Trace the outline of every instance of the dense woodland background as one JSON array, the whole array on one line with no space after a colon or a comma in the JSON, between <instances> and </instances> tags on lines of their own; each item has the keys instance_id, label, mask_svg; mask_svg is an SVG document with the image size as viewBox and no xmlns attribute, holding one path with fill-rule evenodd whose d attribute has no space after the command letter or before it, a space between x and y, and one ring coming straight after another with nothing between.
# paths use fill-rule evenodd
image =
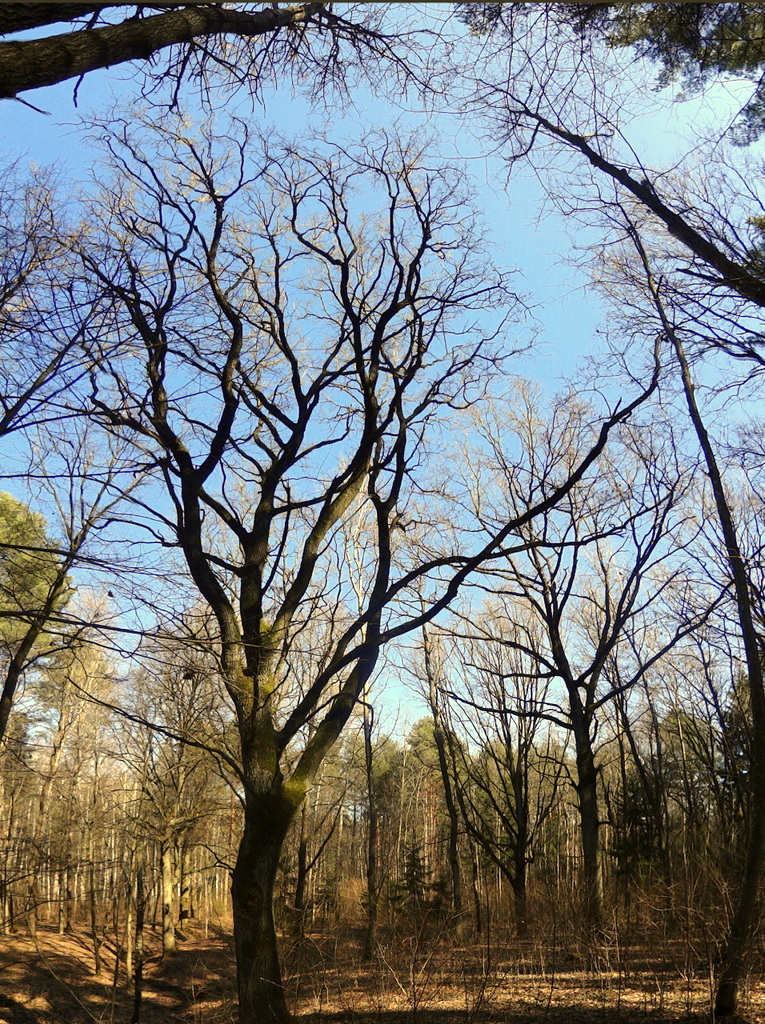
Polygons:
<instances>
[{"instance_id":1,"label":"dense woodland background","mask_svg":"<svg viewBox=\"0 0 765 1024\"><path fill-rule=\"evenodd\" d=\"M55 936L76 936L95 978L110 978L109 1019L149 1019L144 987L186 949L231 951L217 1014L242 1024L290 1020L289 1004L318 1013L348 1011L348 986L365 987L365 1012L420 1014L448 988L454 1019L476 1021L511 976L619 978L615 992L682 983L687 1014L713 1003L715 1017L761 1013L760 891L765 850L765 741L762 405L765 207L761 155L765 4L323 4L141 6L4 4L0 29L15 41L0 43L0 94L37 108L38 89L124 63L121 105L85 115L82 137L95 171L83 185L20 159L5 168L0 189L0 429L4 457L0 503L0 950L25 962L19 935L39 954ZM535 307L492 224L492 204L532 172L543 194L544 212L570 238L560 281L588 279L570 314L591 302L601 322L590 353L557 389L534 380ZM667 163L630 145L630 128L680 86L705 106L695 136L675 108L687 150ZM354 100L411 104L427 112L429 138L411 111L349 139L328 112ZM294 138L255 116L291 86L321 131ZM496 180L488 194L437 131L472 131ZM550 1013L553 989L538 990L534 1012ZM182 1020L204 1012L192 998Z\"/></svg>"}]
</instances>

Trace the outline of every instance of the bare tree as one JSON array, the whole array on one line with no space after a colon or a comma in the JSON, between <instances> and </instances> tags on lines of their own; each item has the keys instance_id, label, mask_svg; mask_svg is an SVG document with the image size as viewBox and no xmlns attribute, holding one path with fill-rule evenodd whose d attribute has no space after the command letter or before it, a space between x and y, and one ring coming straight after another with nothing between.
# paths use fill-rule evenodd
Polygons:
<instances>
[{"instance_id":1,"label":"bare tree","mask_svg":"<svg viewBox=\"0 0 765 1024\"><path fill-rule=\"evenodd\" d=\"M60 616L72 591L71 570L86 561L94 529L112 509L111 483L115 462L96 479L91 476L91 438L65 401L86 374L78 348L88 321L88 308L73 292L71 242L66 210L52 176L36 170L25 182L16 167L4 168L0 190L0 240L4 249L0 269L0 437L24 434L31 442L31 455L26 465L9 459L4 464L3 480L35 507L50 506L55 520L50 526L59 536L49 536L42 516L28 509L23 523L17 511L24 505L5 494L1 548L3 566L2 579L3 665L0 699L0 739L4 736L19 683L35 658L67 642L80 628L76 612L67 627Z\"/></svg>"},{"instance_id":2,"label":"bare tree","mask_svg":"<svg viewBox=\"0 0 765 1024\"><path fill-rule=\"evenodd\" d=\"M425 695L433 721L433 737L436 748L448 819L448 858L451 878L452 910L456 918L462 914L462 888L459 849L459 837L461 829L457 798L450 764L448 724L444 714L441 674L442 654L424 624L422 630L422 646L423 674L426 691Z\"/></svg>"},{"instance_id":3,"label":"bare tree","mask_svg":"<svg viewBox=\"0 0 765 1024\"><path fill-rule=\"evenodd\" d=\"M504 644L525 661L524 675L562 684L566 700L551 697L541 715L571 735L575 754L574 786L577 794L583 861L584 919L593 935L600 927L602 895L598 745L601 708L639 682L672 647L709 614L704 607L675 619L666 613L658 636L653 621L660 606L683 602L690 570L683 560L685 507L690 477L677 462L670 436L652 432L646 422L625 428L588 478L588 487L573 492L546 515L536 517L520 534L525 543L521 551L507 553L505 564L488 566L486 587L518 607L516 630L497 637L489 619L485 625L470 617L469 636ZM490 531L495 520L517 515L532 502L549 475L560 473L579 460L579 447L586 444L589 409L577 396L563 396L543 418L532 391L519 387L512 409L494 411L482 426L487 470L502 481L497 495L491 499L477 483L476 514ZM470 464L481 465L476 452ZM493 700L485 710L497 709Z\"/></svg>"},{"instance_id":4,"label":"bare tree","mask_svg":"<svg viewBox=\"0 0 765 1024\"><path fill-rule=\"evenodd\" d=\"M479 399L498 360L483 311L516 305L503 280L483 259L459 179L449 168L429 169L426 154L382 138L351 153L266 147L253 162L244 125L236 138L192 140L165 127L159 131L170 155L162 165L126 131L108 140L120 176L102 199L96 219L106 227L80 251L85 285L99 301L99 324L88 331L91 413L110 434L134 444L133 472L155 481L156 496L134 497L134 523L185 563L185 571L214 614L218 667L235 710L240 750L227 761L238 776L245 824L232 884L241 1020L287 1019L271 902L279 852L294 815L375 668L381 645L417 627L448 605L465 580L517 530L574 488L606 444L607 436L654 389L655 377L632 402L614 410L567 474L472 550L433 548L438 532L409 554L397 547L397 532L417 517L418 471L450 414ZM362 608L349 614L343 523L360 505L370 512L371 530L364 546ZM418 579L427 583L426 611L407 612L395 604Z\"/></svg>"},{"instance_id":5,"label":"bare tree","mask_svg":"<svg viewBox=\"0 0 765 1024\"><path fill-rule=\"evenodd\" d=\"M457 794L468 834L508 881L514 894L516 930L521 937L528 935L528 871L540 844L543 826L557 802L565 765L560 739L555 737L546 719L550 678L539 670L544 644L540 639L538 657L528 657L528 650L535 648L534 635L539 630L523 609L496 602L487 604L476 617L482 625L480 636L463 638L459 623L452 641L454 668L445 672L439 687L449 702L449 718L452 724L450 751ZM467 736L468 746L455 742L455 734Z\"/></svg>"},{"instance_id":6,"label":"bare tree","mask_svg":"<svg viewBox=\"0 0 765 1024\"><path fill-rule=\"evenodd\" d=\"M629 223L630 234L645 274L646 286L665 340L674 350L689 416L701 450L709 479L723 541L729 581L733 592L746 662L752 731L750 764L752 795L752 811L749 825L746 860L717 984L715 1012L722 1016L730 1016L736 1012L738 988L750 934L759 912L759 891L765 859L765 680L763 676L763 654L765 650L761 629L762 612L748 557L742 546L733 506L728 497L718 457L696 396L696 389L682 334L663 298L660 282L655 279L648 253L637 230ZM722 282L737 291L741 289L740 281Z\"/></svg>"}]
</instances>

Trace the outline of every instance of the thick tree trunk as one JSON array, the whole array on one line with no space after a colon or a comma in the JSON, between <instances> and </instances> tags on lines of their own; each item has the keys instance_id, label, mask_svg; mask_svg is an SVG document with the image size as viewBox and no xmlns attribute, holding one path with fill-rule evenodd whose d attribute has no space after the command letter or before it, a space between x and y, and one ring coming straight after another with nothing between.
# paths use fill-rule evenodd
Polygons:
<instances>
[{"instance_id":1,"label":"thick tree trunk","mask_svg":"<svg viewBox=\"0 0 765 1024\"><path fill-rule=\"evenodd\" d=\"M250 13L226 8L219 4L183 8L140 19L130 18L120 24L54 35L47 38L0 43L0 97L12 97L25 90L51 85L103 68L134 60L147 61L158 51L175 44L192 42L195 38L230 33L247 38L274 33L282 27L304 25L323 4L309 3L294 7L272 8Z\"/></svg>"},{"instance_id":2,"label":"thick tree trunk","mask_svg":"<svg viewBox=\"0 0 765 1024\"><path fill-rule=\"evenodd\" d=\"M526 938L528 934L527 878L527 873L526 841L522 842L519 828L517 856L515 860L512 884L514 895L516 932L519 938Z\"/></svg>"},{"instance_id":3,"label":"thick tree trunk","mask_svg":"<svg viewBox=\"0 0 765 1024\"><path fill-rule=\"evenodd\" d=\"M527 893L525 864L522 877L517 877L513 886L514 898L514 904L516 923L516 933L519 939L525 939L528 935L528 916Z\"/></svg>"},{"instance_id":4,"label":"thick tree trunk","mask_svg":"<svg viewBox=\"0 0 765 1024\"><path fill-rule=\"evenodd\" d=\"M590 722L582 707L578 691L572 687L571 698L571 719L576 751L578 807L582 850L583 876L584 922L588 931L593 934L600 929L602 917L602 878L601 869L598 796L597 789L597 771L590 733Z\"/></svg>"},{"instance_id":5,"label":"thick tree trunk","mask_svg":"<svg viewBox=\"0 0 765 1024\"><path fill-rule=\"evenodd\" d=\"M232 876L232 893L240 1024L286 1024L290 1019L283 988L273 912L274 885L281 851L295 808L283 795L270 793L257 796L250 793L247 799L244 830Z\"/></svg>"}]
</instances>

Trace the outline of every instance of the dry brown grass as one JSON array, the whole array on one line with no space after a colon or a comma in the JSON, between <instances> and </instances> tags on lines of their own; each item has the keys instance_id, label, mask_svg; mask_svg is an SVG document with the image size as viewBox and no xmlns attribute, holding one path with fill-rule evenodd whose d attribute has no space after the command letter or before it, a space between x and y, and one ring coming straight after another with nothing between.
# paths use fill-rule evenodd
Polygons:
<instances>
[{"instance_id":1,"label":"dry brown grass","mask_svg":"<svg viewBox=\"0 0 765 1024\"><path fill-rule=\"evenodd\" d=\"M710 977L701 960L692 965L682 946L603 948L595 956L546 947L539 941L516 942L492 949L460 942L446 930L429 940L391 934L382 938L378 959L365 964L360 958L358 936L316 936L284 942L290 999L300 1024L562 1024L598 1024L709 1021ZM36 946L26 935L0 936L0 1024L127 1024L132 1010L132 993L125 985L124 972L114 986L115 949L106 943L102 949L104 969L101 977L94 977L91 938L85 931L64 937L41 927ZM207 936L191 928L176 957L161 960L158 936L150 934L142 1019L145 1024L236 1024L234 964L230 936L222 930ZM765 983L752 977L745 988L739 1021L765 1024Z\"/></svg>"}]
</instances>

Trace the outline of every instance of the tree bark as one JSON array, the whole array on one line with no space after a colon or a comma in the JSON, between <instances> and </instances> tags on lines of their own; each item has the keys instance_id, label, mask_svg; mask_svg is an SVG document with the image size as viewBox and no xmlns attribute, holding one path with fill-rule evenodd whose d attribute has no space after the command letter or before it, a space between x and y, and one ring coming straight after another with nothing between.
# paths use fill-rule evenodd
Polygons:
<instances>
[{"instance_id":1,"label":"tree bark","mask_svg":"<svg viewBox=\"0 0 765 1024\"><path fill-rule=\"evenodd\" d=\"M94 973L96 977L101 976L102 965L101 961L99 936L98 931L98 920L96 886L95 874L94 851L93 839L91 837L90 846L89 879L89 900L90 920L92 933L94 962Z\"/></svg>"},{"instance_id":2,"label":"tree bark","mask_svg":"<svg viewBox=\"0 0 765 1024\"><path fill-rule=\"evenodd\" d=\"M305 905L306 889L309 871L308 858L308 842L306 833L308 804L304 802L301 810L297 852L297 866L296 881L293 902L295 914L293 925L294 933L298 936L302 936L304 932L305 916Z\"/></svg>"},{"instance_id":3,"label":"tree bark","mask_svg":"<svg viewBox=\"0 0 765 1024\"><path fill-rule=\"evenodd\" d=\"M516 931L518 938L522 939L528 937L528 912L527 889L527 866L525 862L516 866L516 874L513 886L515 915L516 919Z\"/></svg>"},{"instance_id":4,"label":"tree bark","mask_svg":"<svg viewBox=\"0 0 765 1024\"><path fill-rule=\"evenodd\" d=\"M594 935L601 926L602 912L602 882L600 848L598 795L597 790L597 771L590 733L590 721L582 705L578 690L573 684L569 688L571 703L571 720L575 743L577 772L577 792L583 864L584 909L584 921L589 932Z\"/></svg>"},{"instance_id":5,"label":"tree bark","mask_svg":"<svg viewBox=\"0 0 765 1024\"><path fill-rule=\"evenodd\" d=\"M447 754L445 737L431 647L431 642L425 624L422 629L424 660L428 687L428 700L433 720L435 742L449 823L448 852L452 889L452 912L458 916L462 914L462 885L458 843L459 839L459 816L453 789Z\"/></svg>"},{"instance_id":6,"label":"tree bark","mask_svg":"<svg viewBox=\"0 0 765 1024\"><path fill-rule=\"evenodd\" d=\"M274 33L282 27L304 24L323 3L308 3L294 7L271 8L252 13L229 9L220 4L189 6L144 18L131 18L120 24L59 34L47 38L0 43L0 97L11 98L26 90L52 85L94 71L134 60L146 61L157 52L174 44L187 43L200 37L225 33L251 37Z\"/></svg>"},{"instance_id":7,"label":"tree bark","mask_svg":"<svg viewBox=\"0 0 765 1024\"><path fill-rule=\"evenodd\" d=\"M246 801L244 829L232 878L231 890L233 909L240 1024L266 1024L271 1021L286 1024L291 1020L284 993L273 912L274 885L282 846L295 810L293 804L281 793L249 794Z\"/></svg>"},{"instance_id":8,"label":"tree bark","mask_svg":"<svg viewBox=\"0 0 765 1024\"><path fill-rule=\"evenodd\" d=\"M762 641L756 629L746 562L740 548L732 513L714 451L695 398L695 390L689 366L680 340L672 330L670 337L680 366L687 405L704 457L713 491L732 579L746 657L752 721L751 766L751 814L744 868L733 916L723 954L716 995L715 1016L731 1016L736 1014L739 982L750 937L760 909L760 886L765 858L765 683L762 664Z\"/></svg>"},{"instance_id":9,"label":"tree bark","mask_svg":"<svg viewBox=\"0 0 765 1024\"><path fill-rule=\"evenodd\" d=\"M58 22L69 22L75 19L96 14L109 7L115 7L120 5L105 3L53 3L47 2L17 3L13 2L0 4L0 36L40 27Z\"/></svg>"},{"instance_id":10,"label":"tree bark","mask_svg":"<svg viewBox=\"0 0 765 1024\"><path fill-rule=\"evenodd\" d=\"M163 955L171 956L177 952L177 944L174 909L175 901L176 867L177 860L175 847L171 837L164 837L161 847L161 872Z\"/></svg>"},{"instance_id":11,"label":"tree bark","mask_svg":"<svg viewBox=\"0 0 765 1024\"><path fill-rule=\"evenodd\" d=\"M378 817L376 795L374 789L372 731L373 727L373 717L372 710L365 701L363 708L363 729L366 777L368 822L366 876L367 886L367 924L363 952L364 960L372 959L375 949L378 913L378 880L377 863Z\"/></svg>"},{"instance_id":12,"label":"tree bark","mask_svg":"<svg viewBox=\"0 0 765 1024\"><path fill-rule=\"evenodd\" d=\"M475 934L479 939L483 933L483 918L480 894L478 863L478 854L475 846L471 843L471 884L473 900L475 927Z\"/></svg>"},{"instance_id":13,"label":"tree bark","mask_svg":"<svg viewBox=\"0 0 765 1024\"><path fill-rule=\"evenodd\" d=\"M131 1024L140 1024L140 1020L143 986L144 944L144 931L145 901L143 863L139 861L136 871L135 941L134 946L133 1010L131 1017Z\"/></svg>"},{"instance_id":14,"label":"tree bark","mask_svg":"<svg viewBox=\"0 0 765 1024\"><path fill-rule=\"evenodd\" d=\"M649 288L667 340L673 348L678 362L687 407L703 456L713 493L717 515L724 541L726 559L730 573L744 648L751 707L751 813L743 873L718 975L714 1016L725 1017L736 1014L739 983L751 934L760 912L760 888L765 860L765 677L763 671L763 639L757 628L753 594L746 559L740 547L736 525L715 452L696 399L695 386L683 345L667 314L645 250L637 232L633 227L631 235L644 267Z\"/></svg>"},{"instance_id":15,"label":"tree bark","mask_svg":"<svg viewBox=\"0 0 765 1024\"><path fill-rule=\"evenodd\" d=\"M512 886L514 891L515 914L516 920L516 931L519 938L526 938L528 934L528 914L527 885L529 852L528 803L525 795L522 791L522 780L519 776L522 770L520 762L517 766L516 776L513 780L516 799L516 824L517 828Z\"/></svg>"}]
</instances>

